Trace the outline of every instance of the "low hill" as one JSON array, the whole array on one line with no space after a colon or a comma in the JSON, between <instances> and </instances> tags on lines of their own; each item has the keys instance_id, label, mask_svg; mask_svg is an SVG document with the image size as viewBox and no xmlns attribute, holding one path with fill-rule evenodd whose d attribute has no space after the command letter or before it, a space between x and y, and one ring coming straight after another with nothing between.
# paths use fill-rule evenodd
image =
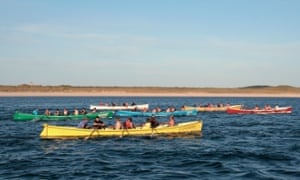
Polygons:
<instances>
[{"instance_id":1,"label":"low hill","mask_svg":"<svg viewBox=\"0 0 300 180\"><path fill-rule=\"evenodd\" d=\"M225 94L223 93L230 94L284 94L289 93L296 94L300 94L300 88L289 86L284 85L280 86L268 86L262 85L252 86L237 88L203 88L181 87L117 87L119 86L111 87L105 87L83 86L73 86L67 85L51 86L33 85L21 84L23 85L10 86L0 85L0 92L7 93L30 92L53 93L57 92L62 93L105 93L109 92L110 93L114 92L131 93L149 93L153 94L158 93L163 93L170 94L175 93L179 94L190 93L200 93L221 94Z\"/></svg>"}]
</instances>

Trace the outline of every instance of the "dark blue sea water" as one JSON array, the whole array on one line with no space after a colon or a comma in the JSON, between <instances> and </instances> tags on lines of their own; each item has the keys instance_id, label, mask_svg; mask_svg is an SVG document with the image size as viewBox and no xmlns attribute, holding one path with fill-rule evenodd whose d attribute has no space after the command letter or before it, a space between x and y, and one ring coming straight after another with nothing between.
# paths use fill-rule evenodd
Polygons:
<instances>
[{"instance_id":1,"label":"dark blue sea water","mask_svg":"<svg viewBox=\"0 0 300 180\"><path fill-rule=\"evenodd\" d=\"M0 179L7 179L136 179L277 179L300 179L300 98L241 98L159 97L30 97L0 97L0 118L1 122L0 135ZM294 108L292 114L278 115L228 115L224 113L199 113L197 117L176 117L176 122L202 119L204 123L202 136L176 137L141 137L103 138L84 140L41 140L39 136L44 122L35 121L23 122L16 122L12 120L13 113L17 110L24 112L30 112L36 108L42 109L49 108L88 108L90 104L97 104L101 102L122 102L149 103L151 108L158 106L165 108L171 104L178 108L183 105L218 103L244 104L252 107L257 104L261 106L267 104L285 106L290 105ZM77 125L78 121L69 120L57 122L47 122L52 124L69 125ZM133 118L136 123L144 122L144 118ZM160 118L159 121L167 121L167 118ZM104 121L109 124L111 120Z\"/></svg>"}]
</instances>

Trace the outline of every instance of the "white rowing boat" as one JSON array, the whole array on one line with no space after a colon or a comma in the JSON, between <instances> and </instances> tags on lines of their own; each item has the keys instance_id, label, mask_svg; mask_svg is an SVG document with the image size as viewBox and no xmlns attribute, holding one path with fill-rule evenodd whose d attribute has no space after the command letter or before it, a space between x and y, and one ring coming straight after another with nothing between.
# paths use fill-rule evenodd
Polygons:
<instances>
[{"instance_id":1,"label":"white rowing boat","mask_svg":"<svg viewBox=\"0 0 300 180\"><path fill-rule=\"evenodd\" d=\"M138 105L90 105L90 109L93 110L91 109L102 110L148 110L149 106L149 104L140 104Z\"/></svg>"}]
</instances>

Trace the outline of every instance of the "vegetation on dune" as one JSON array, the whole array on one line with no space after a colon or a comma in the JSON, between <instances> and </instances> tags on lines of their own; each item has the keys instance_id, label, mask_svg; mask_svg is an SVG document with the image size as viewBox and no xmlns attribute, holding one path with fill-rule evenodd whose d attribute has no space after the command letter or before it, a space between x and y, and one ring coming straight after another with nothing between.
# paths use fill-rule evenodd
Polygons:
<instances>
[{"instance_id":1,"label":"vegetation on dune","mask_svg":"<svg viewBox=\"0 0 300 180\"><path fill-rule=\"evenodd\" d=\"M120 87L116 86L112 87L83 86L74 86L66 85L50 86L34 85L23 84L19 85L13 86L0 85L0 92L53 92L78 93L82 92L87 93L103 92L101 93L110 92L114 92L137 93L245 93L249 94L258 93L300 93L300 88L285 85L275 86L260 85L250 86L238 88L209 88L175 87Z\"/></svg>"},{"instance_id":2,"label":"vegetation on dune","mask_svg":"<svg viewBox=\"0 0 300 180\"><path fill-rule=\"evenodd\" d=\"M268 88L272 86L262 85L257 85L253 86L241 87L241 89L255 89Z\"/></svg>"}]
</instances>

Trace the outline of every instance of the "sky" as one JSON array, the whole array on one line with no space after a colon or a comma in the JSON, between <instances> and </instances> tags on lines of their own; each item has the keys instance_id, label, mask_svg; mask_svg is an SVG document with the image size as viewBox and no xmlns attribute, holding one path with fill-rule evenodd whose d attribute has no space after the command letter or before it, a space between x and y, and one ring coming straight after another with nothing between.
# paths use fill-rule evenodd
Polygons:
<instances>
[{"instance_id":1,"label":"sky","mask_svg":"<svg viewBox=\"0 0 300 180\"><path fill-rule=\"evenodd\" d=\"M108 0L74 0L70 1L52 0L0 0L0 85L16 85L33 83L39 85L105 86L127 86L188 87L241 87L257 85L268 85L272 86L285 85L300 87L300 0Z\"/></svg>"}]
</instances>

